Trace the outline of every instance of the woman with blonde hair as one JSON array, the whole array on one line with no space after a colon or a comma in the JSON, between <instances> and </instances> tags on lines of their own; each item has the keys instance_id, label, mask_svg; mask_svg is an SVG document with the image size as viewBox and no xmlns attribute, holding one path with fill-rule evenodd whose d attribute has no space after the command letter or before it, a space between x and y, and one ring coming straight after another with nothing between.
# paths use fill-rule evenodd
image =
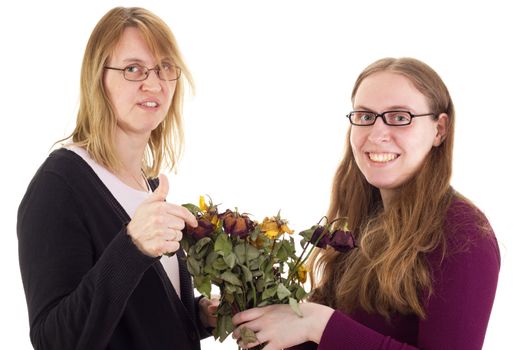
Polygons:
<instances>
[{"instance_id":1,"label":"woman with blonde hair","mask_svg":"<svg viewBox=\"0 0 525 350\"><path fill-rule=\"evenodd\" d=\"M269 350L295 346L299 349L467 349L481 349L495 294L500 264L498 244L487 219L473 204L451 187L452 159L455 112L448 90L436 72L423 62L410 58L385 58L372 63L358 77L352 93L353 111L348 114L350 126L346 151L334 178L331 205L328 214L329 220L344 217L348 228L354 232L358 247L345 254L332 249L318 250L312 261L312 282L314 289L309 301L300 305L304 317L298 317L288 306L278 305L252 309L236 315L234 336L239 337L241 327L247 327L256 332L258 342L266 345L264 349ZM240 344L246 347L256 344Z\"/></svg>"},{"instance_id":2,"label":"woman with blonde hair","mask_svg":"<svg viewBox=\"0 0 525 350\"><path fill-rule=\"evenodd\" d=\"M169 188L166 177L159 173L162 168L175 169L183 141L182 118L182 103L185 82L192 84L191 76L183 60L171 30L159 17L145 9L117 7L107 12L94 28L86 47L81 72L81 94L76 126L69 140L63 147L52 152L35 174L19 207L17 227L20 267L28 306L31 342L36 349L70 350L75 349L200 349L199 339L208 335L207 328L215 326L214 303L204 298L195 298L189 274L181 260L183 256L179 244L185 225L196 226L196 220L185 208L165 201Z\"/></svg>"}]
</instances>

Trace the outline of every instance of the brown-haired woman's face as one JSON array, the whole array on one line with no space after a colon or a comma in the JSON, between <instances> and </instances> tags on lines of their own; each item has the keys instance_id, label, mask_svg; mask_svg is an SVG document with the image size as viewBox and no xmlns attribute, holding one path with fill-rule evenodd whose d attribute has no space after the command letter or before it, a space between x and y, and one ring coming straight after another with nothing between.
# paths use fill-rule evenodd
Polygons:
<instances>
[{"instance_id":1,"label":"brown-haired woman's face","mask_svg":"<svg viewBox=\"0 0 525 350\"><path fill-rule=\"evenodd\" d=\"M176 81L168 81L160 80L155 71L151 70L144 81L130 81L125 79L122 71L105 69L104 85L111 102L117 118L117 129L128 135L140 135L146 137L163 121L167 114L176 88ZM157 61L148 47L140 31L136 28L128 27L124 31L122 36L110 57L107 67L127 68L129 73L141 66L149 68L157 67Z\"/></svg>"},{"instance_id":2,"label":"brown-haired woman's face","mask_svg":"<svg viewBox=\"0 0 525 350\"><path fill-rule=\"evenodd\" d=\"M353 126L350 135L351 146L357 165L369 183L381 190L382 196L403 184L414 175L433 146L440 145L442 131L441 124L446 123L446 116L441 115L438 122L430 116L419 117L413 118L409 125L399 126L387 126L379 116L376 120L375 124L367 126ZM362 81L354 97L354 110L362 110L377 113L382 113L386 111L407 111L413 114L422 114L431 113L426 97L416 89L409 79L402 75L389 72L380 72L373 74Z\"/></svg>"}]
</instances>

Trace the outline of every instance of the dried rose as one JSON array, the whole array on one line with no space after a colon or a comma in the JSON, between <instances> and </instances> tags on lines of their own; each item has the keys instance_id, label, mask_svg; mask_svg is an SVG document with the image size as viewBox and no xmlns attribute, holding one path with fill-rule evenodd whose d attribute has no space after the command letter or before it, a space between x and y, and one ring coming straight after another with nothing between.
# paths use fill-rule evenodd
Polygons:
<instances>
[{"instance_id":1,"label":"dried rose","mask_svg":"<svg viewBox=\"0 0 525 350\"><path fill-rule=\"evenodd\" d=\"M307 278L307 274L308 270L304 265L300 265L298 268L297 273L299 282L304 283L306 282Z\"/></svg>"},{"instance_id":2,"label":"dried rose","mask_svg":"<svg viewBox=\"0 0 525 350\"><path fill-rule=\"evenodd\" d=\"M347 252L354 248L355 248L355 242L352 233L349 231L339 230L335 230L330 237L330 240L328 244L336 250L340 252Z\"/></svg>"},{"instance_id":3,"label":"dried rose","mask_svg":"<svg viewBox=\"0 0 525 350\"><path fill-rule=\"evenodd\" d=\"M215 225L211 222L207 216L202 217L197 219L198 223L197 227L186 226L184 230L184 232L192 237L197 240L201 239L202 238L211 236L215 228Z\"/></svg>"},{"instance_id":4,"label":"dried rose","mask_svg":"<svg viewBox=\"0 0 525 350\"><path fill-rule=\"evenodd\" d=\"M242 239L246 237L253 229L255 225L253 221L245 214L239 214L238 212L234 212L228 209L227 211L219 215L219 218L223 220L223 224L224 230L232 236L236 236Z\"/></svg>"},{"instance_id":5,"label":"dried rose","mask_svg":"<svg viewBox=\"0 0 525 350\"><path fill-rule=\"evenodd\" d=\"M278 217L274 217L270 218L266 217L265 218L260 226L262 232L270 239L275 239L284 233L293 234L294 231L289 229L287 225L287 222L283 220Z\"/></svg>"},{"instance_id":6,"label":"dried rose","mask_svg":"<svg viewBox=\"0 0 525 350\"><path fill-rule=\"evenodd\" d=\"M310 242L316 246L317 247L324 249L330 241L330 233L328 229L324 226L318 226L314 231L311 237Z\"/></svg>"}]
</instances>

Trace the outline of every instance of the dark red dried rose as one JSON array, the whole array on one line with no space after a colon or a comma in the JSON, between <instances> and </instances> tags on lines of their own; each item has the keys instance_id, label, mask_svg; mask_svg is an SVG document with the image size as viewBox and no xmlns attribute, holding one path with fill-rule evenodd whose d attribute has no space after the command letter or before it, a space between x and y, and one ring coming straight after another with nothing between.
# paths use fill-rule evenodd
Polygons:
<instances>
[{"instance_id":1,"label":"dark red dried rose","mask_svg":"<svg viewBox=\"0 0 525 350\"><path fill-rule=\"evenodd\" d=\"M214 226L207 217L202 217L197 219L198 223L197 227L186 226L184 230L184 232L188 234L195 239L198 240L202 238L211 236L214 230Z\"/></svg>"},{"instance_id":2,"label":"dark red dried rose","mask_svg":"<svg viewBox=\"0 0 525 350\"><path fill-rule=\"evenodd\" d=\"M311 237L310 242L316 246L317 247L322 248L324 249L330 241L330 234L329 229L323 226L318 226L314 231Z\"/></svg>"},{"instance_id":3,"label":"dark red dried rose","mask_svg":"<svg viewBox=\"0 0 525 350\"><path fill-rule=\"evenodd\" d=\"M238 212L234 212L228 209L223 213L218 216L223 222L223 226L224 230L232 236L236 236L242 239L248 236L250 232L254 229L255 225L253 221L245 214L239 214Z\"/></svg>"},{"instance_id":4,"label":"dark red dried rose","mask_svg":"<svg viewBox=\"0 0 525 350\"><path fill-rule=\"evenodd\" d=\"M351 232L342 230L336 230L331 234L328 244L336 250L340 252L347 252L354 248L355 248L355 243L354 238Z\"/></svg>"}]
</instances>

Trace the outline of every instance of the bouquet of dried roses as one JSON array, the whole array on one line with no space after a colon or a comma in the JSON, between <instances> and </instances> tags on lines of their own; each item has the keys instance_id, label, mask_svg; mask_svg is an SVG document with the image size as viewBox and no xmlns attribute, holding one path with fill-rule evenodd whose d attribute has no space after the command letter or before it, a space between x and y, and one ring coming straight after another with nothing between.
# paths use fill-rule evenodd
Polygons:
<instances>
[{"instance_id":1,"label":"bouquet of dried roses","mask_svg":"<svg viewBox=\"0 0 525 350\"><path fill-rule=\"evenodd\" d=\"M194 280L195 287L202 294L210 299L212 284L220 289L220 302L217 312L217 326L212 334L222 342L233 330L232 316L236 313L250 308L273 304L289 304L297 314L302 315L297 304L309 295L304 287L307 277L307 269L305 263L314 246L321 248L331 247L343 253L355 247L354 239L350 232L342 230L332 229L333 223L326 225L317 224L299 233L302 238L301 243L302 251L297 254L292 230L288 227L288 222L278 214L272 217L265 217L261 224L251 219L248 214L228 209L221 213L209 198L207 204L204 197L200 197L199 205L189 204L183 205L197 217L198 224L196 228L186 227L181 245L186 254L187 267ZM246 337L255 336L246 333Z\"/></svg>"}]
</instances>

